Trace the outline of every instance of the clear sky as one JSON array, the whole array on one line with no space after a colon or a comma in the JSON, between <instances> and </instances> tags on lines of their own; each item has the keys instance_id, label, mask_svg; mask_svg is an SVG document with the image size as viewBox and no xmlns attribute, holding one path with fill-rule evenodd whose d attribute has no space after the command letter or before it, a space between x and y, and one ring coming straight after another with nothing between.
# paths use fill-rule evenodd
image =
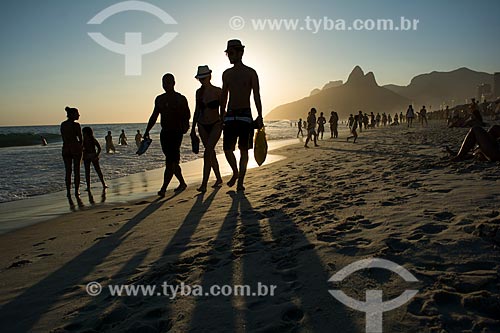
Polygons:
<instances>
[{"instance_id":1,"label":"clear sky","mask_svg":"<svg viewBox=\"0 0 500 333\"><path fill-rule=\"evenodd\" d=\"M168 13L178 23L165 25L159 18L145 12L131 11L116 14L97 26L87 25L88 21L103 9L121 1L111 0L2 0L0 28L1 49L0 54L0 126L58 124L65 118L64 106L69 105L80 109L82 123L146 122L151 112L155 95L162 93L161 76L170 71L177 77L176 89L187 97L193 112L195 91L200 84L194 79L197 65L208 64L213 70L213 83L220 86L222 71L230 66L224 52L227 39L238 38L246 45L244 63L256 69L261 81L261 91L264 113L281 104L307 96L313 88L320 88L330 80L345 79L356 64L366 71L373 71L380 85L390 83L406 85L414 75L437 70L445 71L463 67L491 73L500 70L500 21L497 16L500 11L500 0L444 0L398 1L392 0L316 1L253 0L244 2L233 0L211 1L181 1L151 0L147 1ZM398 22L401 16L419 20L417 31L318 31L258 31L252 28L252 19L304 19L308 17L318 20L324 17L347 20L391 18ZM88 36L87 32L100 32L113 41L123 43L125 32L141 32L144 43L153 41L166 32L178 32L176 38L162 49L142 57L142 76L124 76L124 56L104 49ZM240 16L247 22L241 30L231 30L229 22L232 16Z\"/></svg>"}]
</instances>

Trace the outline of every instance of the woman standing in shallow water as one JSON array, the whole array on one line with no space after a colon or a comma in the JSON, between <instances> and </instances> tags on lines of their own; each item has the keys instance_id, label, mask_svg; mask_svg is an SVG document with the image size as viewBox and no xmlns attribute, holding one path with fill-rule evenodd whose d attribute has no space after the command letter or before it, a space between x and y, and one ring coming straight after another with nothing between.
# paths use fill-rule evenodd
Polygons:
<instances>
[{"instance_id":1,"label":"woman standing in shallow water","mask_svg":"<svg viewBox=\"0 0 500 333\"><path fill-rule=\"evenodd\" d=\"M60 130L63 141L62 154L66 172L65 177L67 196L69 199L71 196L71 177L73 171L74 173L75 196L78 198L80 194L79 190L80 182L80 166L82 158L83 146L82 131L80 125L77 121L80 116L78 110L79 109L67 107L65 109L67 113L67 120L61 123Z\"/></svg>"},{"instance_id":2,"label":"woman standing in shallow water","mask_svg":"<svg viewBox=\"0 0 500 333\"><path fill-rule=\"evenodd\" d=\"M208 179L212 168L216 177L216 181L212 188L220 187L223 182L220 173L215 151L215 147L220 138L222 131L222 124L220 112L220 103L222 91L221 88L211 85L211 71L208 66L199 66L195 78L200 81L201 86L196 92L196 104L191 133L191 137L196 136L196 124L205 149L204 156L203 177L201 186L197 190L200 192L205 192L207 188Z\"/></svg>"}]
</instances>

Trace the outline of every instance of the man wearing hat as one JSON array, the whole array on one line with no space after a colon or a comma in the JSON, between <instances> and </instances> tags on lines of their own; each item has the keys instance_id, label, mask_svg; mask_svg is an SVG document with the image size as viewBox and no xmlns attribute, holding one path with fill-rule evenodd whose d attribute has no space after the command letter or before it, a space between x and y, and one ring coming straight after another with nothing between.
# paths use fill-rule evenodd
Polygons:
<instances>
[{"instance_id":1,"label":"man wearing hat","mask_svg":"<svg viewBox=\"0 0 500 333\"><path fill-rule=\"evenodd\" d=\"M244 45L238 40L229 40L225 51L228 58L233 67L226 70L223 74L222 100L221 105L224 114L223 147L227 160L233 171L233 176L227 184L231 187L237 182L237 190L242 191L245 189L243 185L248 163L248 150L253 148L253 138L254 122L252 116L250 105L250 96L253 91L254 100L258 115L255 123L257 128L263 127L262 112L262 108L258 76L255 70L247 66L242 63L242 58L244 51ZM234 153L237 141L240 154L239 171Z\"/></svg>"},{"instance_id":2,"label":"man wearing hat","mask_svg":"<svg viewBox=\"0 0 500 333\"><path fill-rule=\"evenodd\" d=\"M154 110L150 118L144 134L144 138L149 138L149 132L155 124L159 115L161 114L161 126L160 141L165 158L166 165L163 184L157 195L164 197L167 188L174 174L181 184L175 190L176 192L183 191L187 186L182 175L180 165L180 149L183 136L189 130L189 120L191 116L188 104L186 97L174 90L175 83L175 79L172 74L168 73L162 77L162 83L165 93L156 97Z\"/></svg>"}]
</instances>

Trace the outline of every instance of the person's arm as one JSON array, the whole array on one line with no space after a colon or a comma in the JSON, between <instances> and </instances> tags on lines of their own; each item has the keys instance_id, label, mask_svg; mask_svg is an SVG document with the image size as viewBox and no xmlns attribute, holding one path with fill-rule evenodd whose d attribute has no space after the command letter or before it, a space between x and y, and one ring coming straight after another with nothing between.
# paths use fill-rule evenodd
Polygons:
<instances>
[{"instance_id":1,"label":"person's arm","mask_svg":"<svg viewBox=\"0 0 500 333\"><path fill-rule=\"evenodd\" d=\"M81 127L79 123L74 123L76 124L77 132L76 134L80 144L83 148L83 139Z\"/></svg>"},{"instance_id":2,"label":"person's arm","mask_svg":"<svg viewBox=\"0 0 500 333\"><path fill-rule=\"evenodd\" d=\"M196 134L196 125L198 121L201 109L200 111L200 107L201 108L199 101L201 98L201 88L196 91L195 102L195 111L194 111L192 127L191 132L191 136L195 136Z\"/></svg>"},{"instance_id":3,"label":"person's arm","mask_svg":"<svg viewBox=\"0 0 500 333\"><path fill-rule=\"evenodd\" d=\"M183 96L183 104L184 104L183 108L182 119L181 118L183 129L183 134L187 133L189 129L189 121L191 117L191 113L189 107L187 99Z\"/></svg>"},{"instance_id":4,"label":"person's arm","mask_svg":"<svg viewBox=\"0 0 500 333\"><path fill-rule=\"evenodd\" d=\"M153 111L148 122L146 129L144 133L144 137L147 138L145 137L149 138L149 132L153 127L156 123L157 120L160 113L158 108L157 105L157 100L155 100L155 106Z\"/></svg>"},{"instance_id":5,"label":"person's arm","mask_svg":"<svg viewBox=\"0 0 500 333\"><path fill-rule=\"evenodd\" d=\"M96 148L97 146L97 156L99 156L101 152L102 149L100 144L99 144L98 140L94 138L94 144Z\"/></svg>"},{"instance_id":6,"label":"person's arm","mask_svg":"<svg viewBox=\"0 0 500 333\"><path fill-rule=\"evenodd\" d=\"M262 111L262 107L260 93L260 86L258 76L257 74L253 69L252 74L252 88L253 92L254 100L258 114L257 123L258 123L258 127L259 129L263 127Z\"/></svg>"},{"instance_id":7,"label":"person's arm","mask_svg":"<svg viewBox=\"0 0 500 333\"><path fill-rule=\"evenodd\" d=\"M226 112L226 109L228 98L229 89L228 91L227 73L225 71L222 76L222 83L223 81L222 89L220 105L220 115L222 120L223 120Z\"/></svg>"}]
</instances>

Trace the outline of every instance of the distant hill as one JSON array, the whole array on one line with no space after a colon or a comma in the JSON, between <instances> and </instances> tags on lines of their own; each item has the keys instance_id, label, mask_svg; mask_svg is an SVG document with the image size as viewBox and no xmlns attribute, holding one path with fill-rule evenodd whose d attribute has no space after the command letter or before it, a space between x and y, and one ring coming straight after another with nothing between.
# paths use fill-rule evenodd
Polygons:
<instances>
[{"instance_id":1,"label":"distant hill","mask_svg":"<svg viewBox=\"0 0 500 333\"><path fill-rule=\"evenodd\" d=\"M448 72L440 72L434 71L430 73L415 76L407 86L389 85L385 85L384 87L396 93L409 99L419 107L421 105L431 105L434 110L438 108L443 103L450 105L464 104L466 99L470 100L472 97L476 97L477 86L483 83L493 85L493 75L487 73L474 71L464 67Z\"/></svg>"},{"instance_id":2,"label":"distant hill","mask_svg":"<svg viewBox=\"0 0 500 333\"><path fill-rule=\"evenodd\" d=\"M323 90L340 86L344 83L343 82L342 80L338 80L336 81L331 81L324 85L322 89L318 89L318 88L312 90L310 94L310 96L320 93Z\"/></svg>"},{"instance_id":3,"label":"distant hill","mask_svg":"<svg viewBox=\"0 0 500 333\"><path fill-rule=\"evenodd\" d=\"M365 112L382 112L391 113L404 111L409 103L409 99L401 96L394 92L377 84L374 74L370 72L365 75L362 69L357 65L350 74L346 83L339 85L338 81L329 82L321 91L315 90L315 94L293 102L279 106L266 115L266 120L294 119L305 118L311 107L315 107L319 112L323 112L328 116L332 110L339 112L339 118L346 118L352 113L357 113L359 109Z\"/></svg>"}]
</instances>

